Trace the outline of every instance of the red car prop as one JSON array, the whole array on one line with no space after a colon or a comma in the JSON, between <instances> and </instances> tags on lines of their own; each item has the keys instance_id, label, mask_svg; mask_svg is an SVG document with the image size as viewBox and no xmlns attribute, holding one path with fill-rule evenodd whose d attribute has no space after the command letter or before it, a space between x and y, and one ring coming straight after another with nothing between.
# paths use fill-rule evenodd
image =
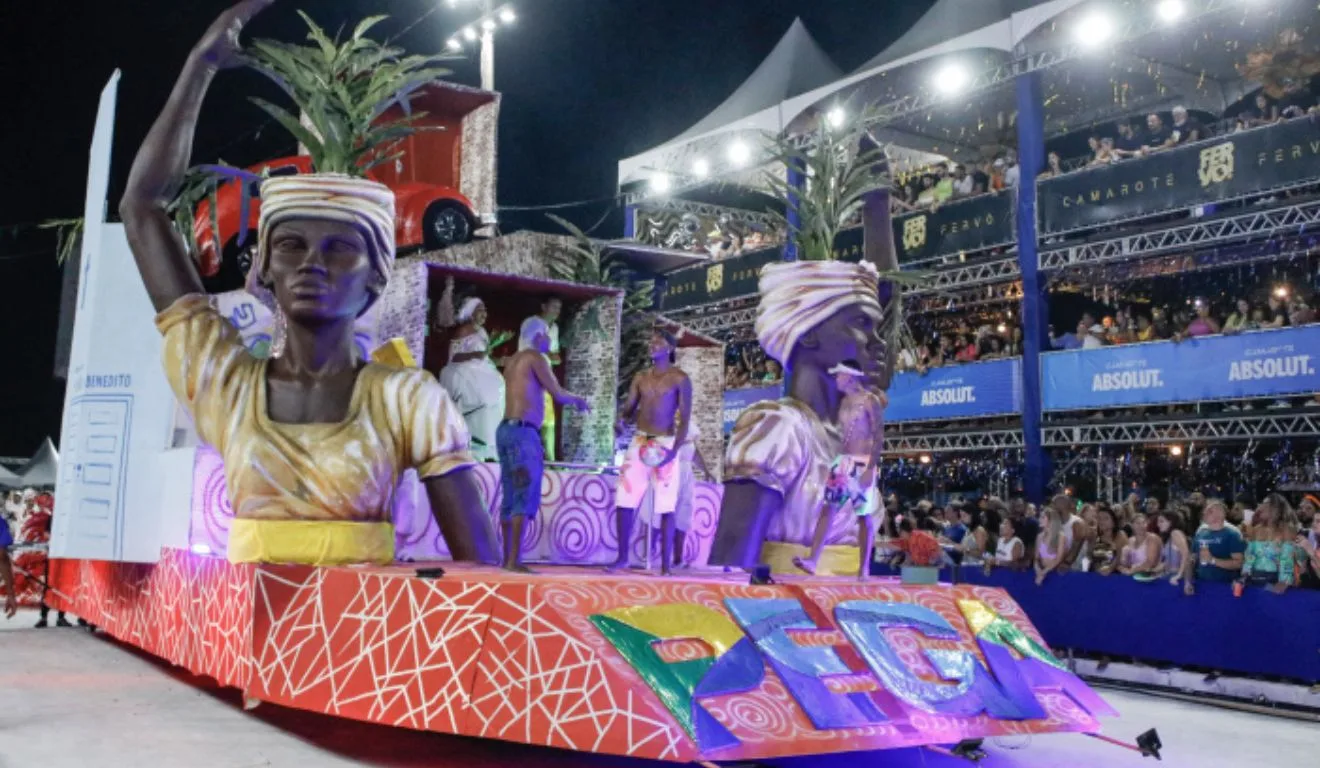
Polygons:
<instances>
[{"instance_id":1,"label":"red car prop","mask_svg":"<svg viewBox=\"0 0 1320 768\"><path fill-rule=\"evenodd\" d=\"M209 200L199 204L194 215L193 231L199 250L199 261L203 277L225 283L224 289L239 288L252 260L260 211L257 182L229 181L216 191L216 227L222 247L216 248ZM397 168L391 168L392 173L372 173L367 175L390 186L396 197L396 237L399 250L419 246L431 250L469 241L478 224L472 203L452 187L422 181L402 180L405 174ZM274 177L311 173L311 157L295 156L269 161L246 169L255 175ZM252 184L246 232L242 232L242 183Z\"/></svg>"}]
</instances>

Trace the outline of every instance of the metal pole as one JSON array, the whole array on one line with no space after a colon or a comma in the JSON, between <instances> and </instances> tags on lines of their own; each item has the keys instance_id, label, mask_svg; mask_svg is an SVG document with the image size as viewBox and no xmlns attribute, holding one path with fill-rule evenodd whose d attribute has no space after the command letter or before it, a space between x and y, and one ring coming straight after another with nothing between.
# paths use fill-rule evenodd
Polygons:
<instances>
[{"instance_id":1,"label":"metal pole","mask_svg":"<svg viewBox=\"0 0 1320 768\"><path fill-rule=\"evenodd\" d=\"M486 28L484 22L492 18L493 8L493 0L487 0L484 4L483 26L481 32L480 67L481 89L487 91L493 91L495 86L494 69L494 37L493 30Z\"/></svg>"},{"instance_id":2,"label":"metal pole","mask_svg":"<svg viewBox=\"0 0 1320 768\"><path fill-rule=\"evenodd\" d=\"M1043 443L1041 354L1048 349L1048 317L1047 288L1039 272L1037 241L1036 180L1044 164L1044 100L1040 72L1031 72L1015 79L1018 114L1017 122L1020 171L1020 180L1017 186L1016 223L1019 263L1023 286L1023 296L1021 317L1024 339L1022 366L1023 384L1023 421L1025 456L1024 491L1028 501L1042 504L1050 475L1049 458Z\"/></svg>"},{"instance_id":3,"label":"metal pole","mask_svg":"<svg viewBox=\"0 0 1320 768\"><path fill-rule=\"evenodd\" d=\"M494 81L494 36L492 31L483 29L481 36L480 65L481 89L487 91L493 91L495 86Z\"/></svg>"}]
</instances>

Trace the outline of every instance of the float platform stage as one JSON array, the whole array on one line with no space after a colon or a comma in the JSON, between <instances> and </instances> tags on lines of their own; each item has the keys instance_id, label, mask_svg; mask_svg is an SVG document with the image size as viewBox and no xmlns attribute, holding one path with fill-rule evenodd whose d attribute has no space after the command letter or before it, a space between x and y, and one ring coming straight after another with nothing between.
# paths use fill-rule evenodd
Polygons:
<instances>
[{"instance_id":1,"label":"float platform stage","mask_svg":"<svg viewBox=\"0 0 1320 768\"><path fill-rule=\"evenodd\" d=\"M665 579L639 573L613 575L578 567L546 567L531 576L445 561L442 578L418 578L415 565L389 567L316 567L230 564L223 559L167 549L155 565L55 560L56 602L126 643L242 691L248 699L382 724L583 751L674 761L724 761L880 749L1003 735L1100 730L1096 717L1114 713L1097 695L1053 660L1016 604L1001 589L964 585L908 586L880 579L863 584L839 577L788 579L769 585L748 585L746 575L694 574Z\"/></svg>"}]
</instances>

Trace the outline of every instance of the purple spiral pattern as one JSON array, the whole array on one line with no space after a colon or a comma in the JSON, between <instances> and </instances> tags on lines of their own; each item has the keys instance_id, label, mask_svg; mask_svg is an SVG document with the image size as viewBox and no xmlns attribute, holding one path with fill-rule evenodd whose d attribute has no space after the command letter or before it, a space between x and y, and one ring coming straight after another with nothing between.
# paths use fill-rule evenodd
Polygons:
<instances>
[{"instance_id":1,"label":"purple spiral pattern","mask_svg":"<svg viewBox=\"0 0 1320 768\"><path fill-rule=\"evenodd\" d=\"M537 519L524 528L523 555L528 562L562 564L605 564L614 561L617 551L614 511L614 476L548 471L543 482L541 509ZM222 458L212 448L200 447L195 461L190 545L204 544L214 553L225 553L233 511L225 483ZM392 513L396 528L396 555L400 560L448 560L450 552L430 511L428 497L412 472L400 480ZM695 490L692 528L686 539L684 557L687 562L700 566L706 562L717 525L723 487L700 482ZM498 508L501 496L498 464L478 464L472 472L492 520L498 531ZM644 563L645 549L644 526L640 522L635 526L629 548L636 563Z\"/></svg>"}]
</instances>

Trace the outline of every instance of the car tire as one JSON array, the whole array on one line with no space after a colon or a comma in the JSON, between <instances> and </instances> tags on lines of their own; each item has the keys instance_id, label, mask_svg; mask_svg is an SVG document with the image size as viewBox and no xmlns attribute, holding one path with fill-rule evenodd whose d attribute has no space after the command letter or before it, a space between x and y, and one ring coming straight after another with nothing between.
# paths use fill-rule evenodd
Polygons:
<instances>
[{"instance_id":1,"label":"car tire","mask_svg":"<svg viewBox=\"0 0 1320 768\"><path fill-rule=\"evenodd\" d=\"M471 239L474 229L472 217L462 204L452 201L441 200L433 203L427 208L423 217L423 244L426 249L433 250L467 242Z\"/></svg>"}]
</instances>

